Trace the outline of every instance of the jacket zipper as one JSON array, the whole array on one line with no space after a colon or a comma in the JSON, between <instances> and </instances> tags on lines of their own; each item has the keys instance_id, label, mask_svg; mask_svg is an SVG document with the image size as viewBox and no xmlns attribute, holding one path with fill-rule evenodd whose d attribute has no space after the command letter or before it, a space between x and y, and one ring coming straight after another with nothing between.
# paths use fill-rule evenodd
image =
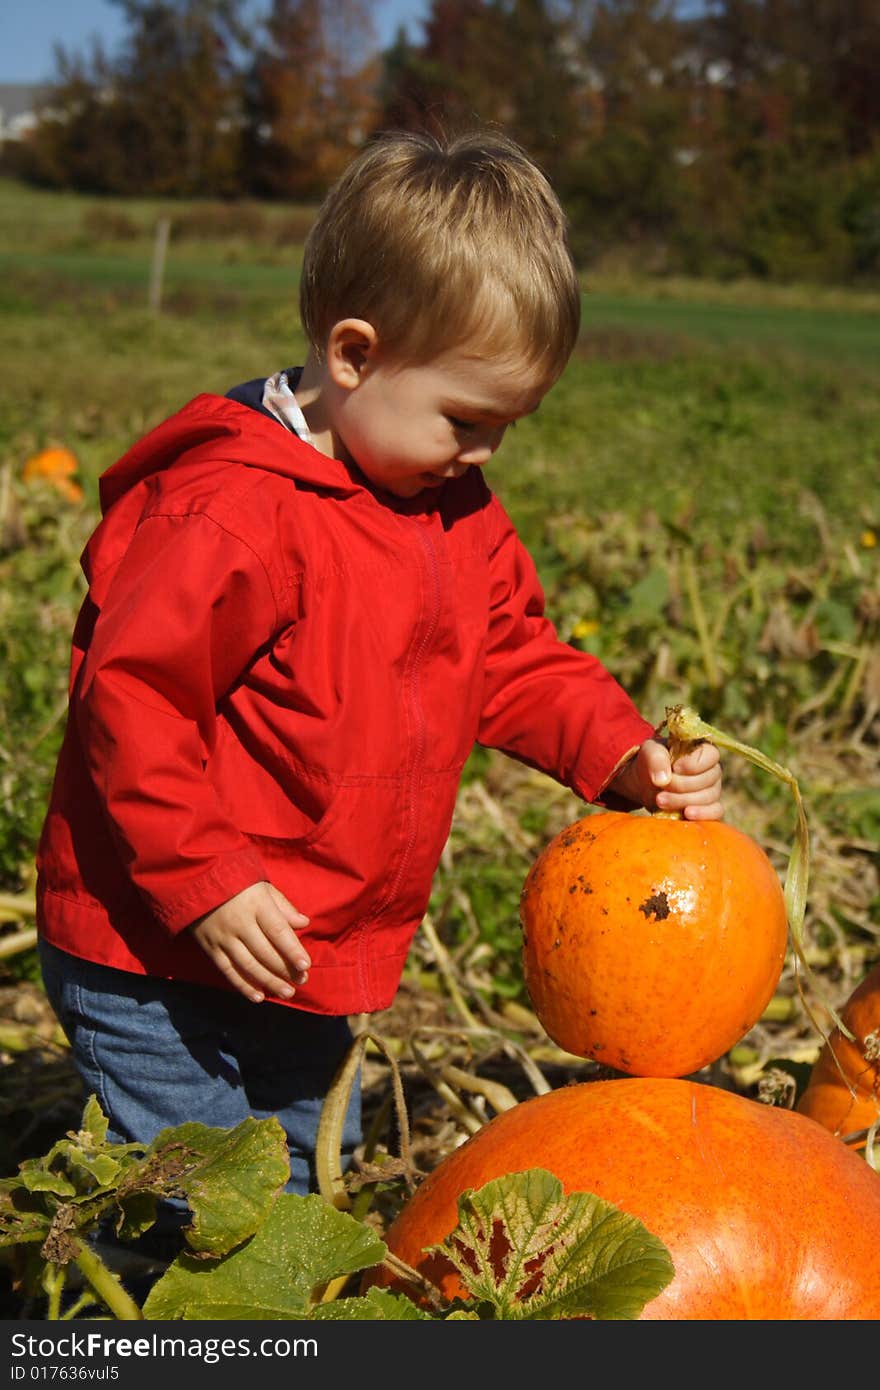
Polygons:
<instances>
[{"instance_id":1,"label":"jacket zipper","mask_svg":"<svg viewBox=\"0 0 880 1390\"><path fill-rule=\"evenodd\" d=\"M436 547L426 525L416 522L415 528L425 554L429 596L424 629L415 652L407 681L411 709L414 717L414 740L405 784L406 818L404 829L404 845L396 870L386 893L361 924L358 954L358 969L361 985L369 998L373 991L372 981L366 980L370 973L366 950L366 937L369 929L394 899L408 867L417 838L420 799L417 793L424 763L427 734L426 722L419 692L421 671L425 656L437 629L440 610L440 575Z\"/></svg>"}]
</instances>

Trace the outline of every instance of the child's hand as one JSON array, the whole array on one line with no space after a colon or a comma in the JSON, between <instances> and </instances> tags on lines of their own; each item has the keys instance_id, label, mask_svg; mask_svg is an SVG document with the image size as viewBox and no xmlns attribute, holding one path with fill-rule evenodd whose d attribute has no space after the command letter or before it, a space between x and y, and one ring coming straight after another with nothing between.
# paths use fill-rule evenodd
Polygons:
<instances>
[{"instance_id":1,"label":"child's hand","mask_svg":"<svg viewBox=\"0 0 880 1390\"><path fill-rule=\"evenodd\" d=\"M262 1002L268 994L289 1000L295 992L294 984L305 984L311 961L292 928L308 925L309 919L300 912L269 882L260 882L249 887L193 923L189 929L216 966L236 989L253 1002Z\"/></svg>"},{"instance_id":2,"label":"child's hand","mask_svg":"<svg viewBox=\"0 0 880 1390\"><path fill-rule=\"evenodd\" d=\"M678 811L688 820L723 819L721 796L722 775L718 748L707 742L698 744L689 752L679 757L673 768L668 748L658 740L648 739L610 785L615 792L651 810Z\"/></svg>"}]
</instances>

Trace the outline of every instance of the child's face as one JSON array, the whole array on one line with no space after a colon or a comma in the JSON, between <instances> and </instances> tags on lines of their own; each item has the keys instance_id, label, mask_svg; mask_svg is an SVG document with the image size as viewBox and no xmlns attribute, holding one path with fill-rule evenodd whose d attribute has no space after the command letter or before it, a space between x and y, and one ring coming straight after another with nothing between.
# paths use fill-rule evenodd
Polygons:
<instances>
[{"instance_id":1,"label":"child's face","mask_svg":"<svg viewBox=\"0 0 880 1390\"><path fill-rule=\"evenodd\" d=\"M462 350L447 351L429 363L412 366L384 359L379 353L357 385L340 401L334 428L346 454L374 485L402 498L411 498L426 488L438 488L470 467L485 465L500 444L507 427L521 417L536 410L547 387L533 367L521 358L481 358Z\"/></svg>"}]
</instances>

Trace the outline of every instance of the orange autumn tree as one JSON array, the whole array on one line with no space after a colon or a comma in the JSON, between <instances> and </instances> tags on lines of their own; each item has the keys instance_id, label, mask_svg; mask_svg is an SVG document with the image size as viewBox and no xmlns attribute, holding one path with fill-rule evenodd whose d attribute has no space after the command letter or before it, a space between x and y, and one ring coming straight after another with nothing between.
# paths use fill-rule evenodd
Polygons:
<instances>
[{"instance_id":1,"label":"orange autumn tree","mask_svg":"<svg viewBox=\"0 0 880 1390\"><path fill-rule=\"evenodd\" d=\"M310 199L318 196L339 176L373 126L376 104L374 92L378 79L378 59L369 3L359 0L274 0L265 24L265 38L253 62L246 96L248 121L246 175L254 191L267 196Z\"/></svg>"}]
</instances>

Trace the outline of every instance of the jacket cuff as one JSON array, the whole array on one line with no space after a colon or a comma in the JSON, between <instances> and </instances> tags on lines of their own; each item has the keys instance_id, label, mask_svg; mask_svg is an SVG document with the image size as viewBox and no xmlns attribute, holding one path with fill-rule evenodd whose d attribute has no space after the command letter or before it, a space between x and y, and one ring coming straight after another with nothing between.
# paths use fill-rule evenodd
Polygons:
<instances>
[{"instance_id":1,"label":"jacket cuff","mask_svg":"<svg viewBox=\"0 0 880 1390\"><path fill-rule=\"evenodd\" d=\"M591 803L607 809L628 812L642 807L642 803L610 789L610 785L624 767L637 753L643 742L655 735L655 729L646 723L643 737L628 746L619 756L614 764L604 777L593 795L587 798Z\"/></svg>"},{"instance_id":2,"label":"jacket cuff","mask_svg":"<svg viewBox=\"0 0 880 1390\"><path fill-rule=\"evenodd\" d=\"M622 769L635 755L641 745L637 744L621 756L594 798L596 804L606 809L627 812L640 808L641 803L630 799L610 789L610 784Z\"/></svg>"},{"instance_id":3,"label":"jacket cuff","mask_svg":"<svg viewBox=\"0 0 880 1390\"><path fill-rule=\"evenodd\" d=\"M265 866L259 854L251 848L226 858L206 872L188 882L184 891L160 901L147 891L145 895L153 913L171 935L177 935L196 920L256 883L269 881Z\"/></svg>"}]
</instances>

